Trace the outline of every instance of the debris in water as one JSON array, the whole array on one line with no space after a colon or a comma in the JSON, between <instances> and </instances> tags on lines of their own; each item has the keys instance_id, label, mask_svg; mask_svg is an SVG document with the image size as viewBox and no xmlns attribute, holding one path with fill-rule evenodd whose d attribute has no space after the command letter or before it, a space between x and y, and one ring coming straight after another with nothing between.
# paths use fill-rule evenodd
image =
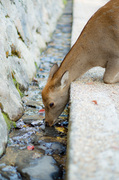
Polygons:
<instances>
[{"instance_id":1,"label":"debris in water","mask_svg":"<svg viewBox=\"0 0 119 180\"><path fill-rule=\"evenodd\" d=\"M27 145L27 149L30 150L34 150L34 146L33 145L29 145L28 147Z\"/></svg>"}]
</instances>

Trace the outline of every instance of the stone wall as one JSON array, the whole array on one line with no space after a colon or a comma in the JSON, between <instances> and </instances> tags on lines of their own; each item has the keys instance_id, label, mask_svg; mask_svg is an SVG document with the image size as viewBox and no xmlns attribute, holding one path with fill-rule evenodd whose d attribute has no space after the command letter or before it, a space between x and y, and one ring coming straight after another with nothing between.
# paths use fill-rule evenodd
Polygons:
<instances>
[{"instance_id":1,"label":"stone wall","mask_svg":"<svg viewBox=\"0 0 119 180\"><path fill-rule=\"evenodd\" d=\"M52 33L55 28L58 19L62 12L63 6L63 0L0 0L0 107L4 113L6 113L11 120L16 121L21 117L23 113L23 109L20 95L19 90L27 90L29 82L34 76L36 71L36 64L39 65L40 63L40 54L42 50L46 47L46 44L50 39ZM2 142L1 138L1 134L3 133L5 125L3 122L4 120L0 111L0 143ZM6 137L5 139L3 143L6 142ZM0 149L0 154L2 151Z\"/></svg>"}]
</instances>

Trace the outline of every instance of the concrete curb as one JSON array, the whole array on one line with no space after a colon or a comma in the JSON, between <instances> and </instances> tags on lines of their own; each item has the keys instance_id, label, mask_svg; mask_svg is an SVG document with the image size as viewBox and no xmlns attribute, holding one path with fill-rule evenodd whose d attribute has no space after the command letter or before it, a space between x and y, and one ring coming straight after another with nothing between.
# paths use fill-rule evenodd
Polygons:
<instances>
[{"instance_id":1,"label":"concrete curb","mask_svg":"<svg viewBox=\"0 0 119 180\"><path fill-rule=\"evenodd\" d=\"M118 167L119 161L119 84L108 85L104 84L102 79L104 71L104 69L100 68L93 68L84 75L78 80L72 83L70 96L71 106L70 115L68 144L69 148L68 157L68 161L67 180L100 180L104 179L107 180L111 179L115 180L119 179L119 171ZM87 21L96 10L107 2L107 0L103 1L101 0L98 2L94 0L74 0L73 11L73 21L72 42L72 46Z\"/></svg>"}]
</instances>

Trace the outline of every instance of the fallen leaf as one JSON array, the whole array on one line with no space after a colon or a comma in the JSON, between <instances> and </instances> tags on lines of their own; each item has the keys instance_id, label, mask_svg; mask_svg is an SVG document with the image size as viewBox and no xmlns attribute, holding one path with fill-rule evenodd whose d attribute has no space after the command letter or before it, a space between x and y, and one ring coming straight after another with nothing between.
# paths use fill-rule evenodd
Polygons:
<instances>
[{"instance_id":1,"label":"fallen leaf","mask_svg":"<svg viewBox=\"0 0 119 180\"><path fill-rule=\"evenodd\" d=\"M27 150L34 150L34 146L33 145L29 145L28 147L27 145Z\"/></svg>"},{"instance_id":2,"label":"fallen leaf","mask_svg":"<svg viewBox=\"0 0 119 180\"><path fill-rule=\"evenodd\" d=\"M93 103L97 105L97 101L96 100L92 100Z\"/></svg>"},{"instance_id":3,"label":"fallen leaf","mask_svg":"<svg viewBox=\"0 0 119 180\"><path fill-rule=\"evenodd\" d=\"M58 132L65 133L67 132L67 129L63 127L56 127L55 125L55 128Z\"/></svg>"},{"instance_id":4,"label":"fallen leaf","mask_svg":"<svg viewBox=\"0 0 119 180\"><path fill-rule=\"evenodd\" d=\"M45 111L45 109L41 109L40 108L39 113L44 113Z\"/></svg>"},{"instance_id":5,"label":"fallen leaf","mask_svg":"<svg viewBox=\"0 0 119 180\"><path fill-rule=\"evenodd\" d=\"M6 57L7 59L9 55L9 51L7 51L6 53Z\"/></svg>"},{"instance_id":6,"label":"fallen leaf","mask_svg":"<svg viewBox=\"0 0 119 180\"><path fill-rule=\"evenodd\" d=\"M24 125L22 126L25 128L28 126Z\"/></svg>"}]
</instances>

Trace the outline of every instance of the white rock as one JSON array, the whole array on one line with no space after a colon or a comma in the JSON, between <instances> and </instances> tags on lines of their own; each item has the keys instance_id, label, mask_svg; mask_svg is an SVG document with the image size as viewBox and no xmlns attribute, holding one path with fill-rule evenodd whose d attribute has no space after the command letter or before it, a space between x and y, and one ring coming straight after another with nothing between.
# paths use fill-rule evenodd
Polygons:
<instances>
[{"instance_id":1,"label":"white rock","mask_svg":"<svg viewBox=\"0 0 119 180\"><path fill-rule=\"evenodd\" d=\"M54 30L57 20L62 13L63 5L63 1L61 0L30 0L17 0L13 1L5 0L1 0L0 7L0 104L2 104L3 111L8 115L10 119L15 121L19 119L23 114L23 110L21 98L14 84L13 79L19 83L21 89L28 89L28 84L32 79L35 75L36 72L35 61L39 66L40 62L40 54L42 50L46 47L46 43L50 40L51 34ZM4 128L5 124L3 122L3 117L0 121L0 137L1 139L1 128L5 129ZM0 155L3 151L3 147L0 144ZM4 135L2 140L0 139L0 143L1 143L4 142Z\"/></svg>"},{"instance_id":2,"label":"white rock","mask_svg":"<svg viewBox=\"0 0 119 180\"><path fill-rule=\"evenodd\" d=\"M0 111L0 156L3 154L6 146L8 136L7 127L6 123L2 115L1 110Z\"/></svg>"}]
</instances>

